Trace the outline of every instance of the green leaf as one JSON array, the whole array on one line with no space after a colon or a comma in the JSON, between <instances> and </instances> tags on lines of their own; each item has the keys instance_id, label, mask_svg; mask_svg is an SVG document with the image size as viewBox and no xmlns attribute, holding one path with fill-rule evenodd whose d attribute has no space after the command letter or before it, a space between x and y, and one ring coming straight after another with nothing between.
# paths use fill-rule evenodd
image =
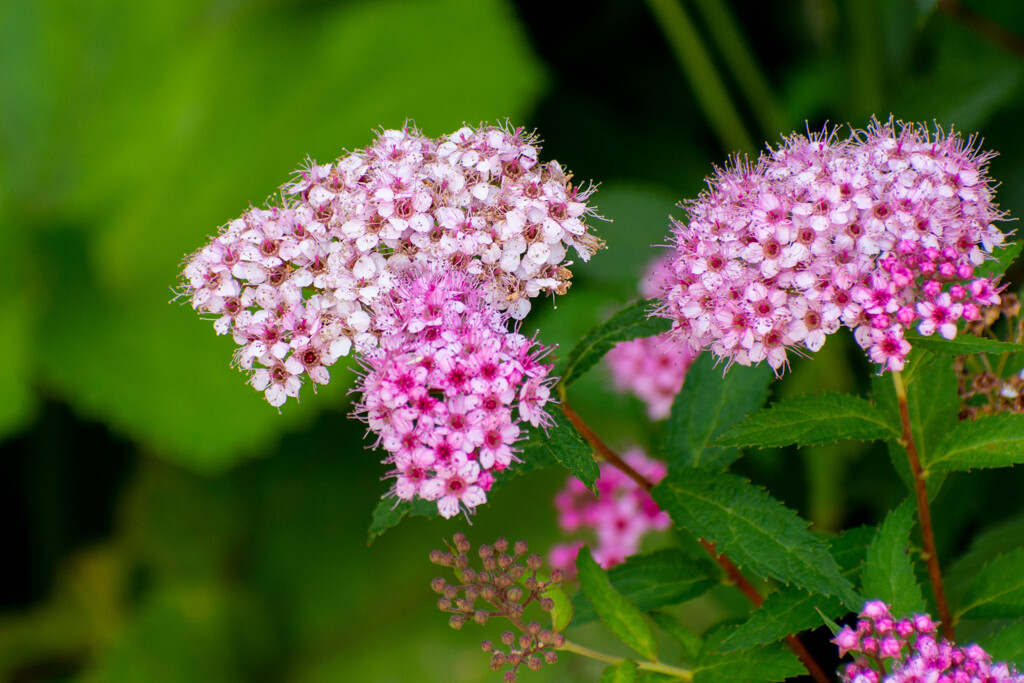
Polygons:
<instances>
[{"instance_id":1,"label":"green leaf","mask_svg":"<svg viewBox=\"0 0 1024 683\"><path fill-rule=\"evenodd\" d=\"M934 335L926 337L911 333L906 333L906 339L913 347L945 355L962 355L982 353L989 354L1000 354L1024 350L1024 344L1003 342L981 337L976 337L962 332L952 340L948 340L938 335Z\"/></svg>"},{"instance_id":2,"label":"green leaf","mask_svg":"<svg viewBox=\"0 0 1024 683\"><path fill-rule=\"evenodd\" d=\"M948 431L957 425L959 412L961 407L956 376L949 358L921 350L917 350L911 353L903 373L903 378L907 393L907 402L912 432L920 459L926 465L935 447ZM899 424L899 411L891 375L887 373L872 378L872 398L893 424ZM895 469L910 491L914 491L914 483L906 450L894 439L888 442L888 450ZM944 474L934 473L927 480L929 498L933 498L938 492L945 478Z\"/></svg>"},{"instance_id":3,"label":"green leaf","mask_svg":"<svg viewBox=\"0 0 1024 683\"><path fill-rule=\"evenodd\" d=\"M667 425L666 449L671 467L699 467L709 469L723 468L739 456L738 449L712 445L727 429L761 407L766 399L772 375L767 363L749 367L734 365L725 373L716 366L712 354L705 352L688 369L682 389L674 401Z\"/></svg>"},{"instance_id":4,"label":"green leaf","mask_svg":"<svg viewBox=\"0 0 1024 683\"><path fill-rule=\"evenodd\" d=\"M696 660L703 646L703 641L696 633L679 622L677 618L667 613L658 611L650 611L649 615L659 628L671 637L680 647L683 651L685 658L690 661Z\"/></svg>"},{"instance_id":5,"label":"green leaf","mask_svg":"<svg viewBox=\"0 0 1024 683\"><path fill-rule=\"evenodd\" d=\"M886 439L899 436L899 431L876 406L863 399L855 396L834 393L817 396L796 397L774 404L735 426L715 443L724 446L751 446L770 447L794 444L802 446L818 445L843 439L862 440Z\"/></svg>"},{"instance_id":6,"label":"green leaf","mask_svg":"<svg viewBox=\"0 0 1024 683\"><path fill-rule=\"evenodd\" d=\"M964 599L964 603L956 609L957 616L963 618L991 619L1024 617L1024 550L1019 550L994 560L983 568L976 576Z\"/></svg>"},{"instance_id":7,"label":"green leaf","mask_svg":"<svg viewBox=\"0 0 1024 683\"><path fill-rule=\"evenodd\" d=\"M711 542L741 568L749 570L762 577L770 577L826 595L836 595L851 609L859 608L861 601L849 580L842 577L836 563L823 542L808 531L806 521L742 477L725 473L689 469L674 471L652 491L652 496L662 509L668 512L677 526Z\"/></svg>"},{"instance_id":8,"label":"green leaf","mask_svg":"<svg viewBox=\"0 0 1024 683\"><path fill-rule=\"evenodd\" d=\"M657 649L653 631L637 607L613 588L605 571L593 559L589 549L585 545L578 554L576 564L580 586L604 622L621 641L650 660L657 659Z\"/></svg>"},{"instance_id":9,"label":"green leaf","mask_svg":"<svg viewBox=\"0 0 1024 683\"><path fill-rule=\"evenodd\" d=\"M735 627L723 641L720 648L723 652L744 650L760 645L780 640L787 635L820 626L823 617L839 618L850 611L837 597L824 597L792 586L768 595L761 607L754 611L746 622ZM854 581L859 573L869 543L877 530L870 527L858 527L848 531L833 541L830 550L847 579Z\"/></svg>"},{"instance_id":10,"label":"green leaf","mask_svg":"<svg viewBox=\"0 0 1024 683\"><path fill-rule=\"evenodd\" d=\"M980 266L975 271L974 278L989 278L998 275L1003 275L1012 263L1016 260L1024 246L1024 242L1018 241L1005 244L993 250L991 255L993 258L988 259Z\"/></svg>"},{"instance_id":11,"label":"green leaf","mask_svg":"<svg viewBox=\"0 0 1024 683\"><path fill-rule=\"evenodd\" d=\"M950 602L954 606L963 603L963 597L970 588L976 576L984 566L996 558L1024 547L1024 517L1019 517L988 529L974 538L968 551L964 554L951 566L946 574L946 586Z\"/></svg>"},{"instance_id":12,"label":"green leaf","mask_svg":"<svg viewBox=\"0 0 1024 683\"><path fill-rule=\"evenodd\" d=\"M599 474L599 469L592 450L561 410L553 409L550 413L556 425L548 428L543 435L537 433L536 429L532 431L530 443L524 446L524 452L521 457L526 458L527 450L538 453L540 457L546 461L553 458L565 467L587 487L593 489Z\"/></svg>"},{"instance_id":13,"label":"green leaf","mask_svg":"<svg viewBox=\"0 0 1024 683\"><path fill-rule=\"evenodd\" d=\"M713 568L704 563L695 562L679 549L666 549L649 554L630 557L622 564L610 569L608 573L612 586L620 593L644 612L654 609L683 602L699 596L720 583ZM598 619L598 614L585 594L577 593L575 600L575 614L573 624L578 625Z\"/></svg>"},{"instance_id":14,"label":"green leaf","mask_svg":"<svg viewBox=\"0 0 1024 683\"><path fill-rule=\"evenodd\" d=\"M572 602L563 586L560 584L547 589L541 596L553 599L554 606L550 612L552 622L552 630L558 632L563 630L573 621L574 610ZM542 579L538 576L538 580L547 580L547 576Z\"/></svg>"},{"instance_id":15,"label":"green leaf","mask_svg":"<svg viewBox=\"0 0 1024 683\"><path fill-rule=\"evenodd\" d=\"M634 683L637 677L638 669L636 662L627 659L617 664L610 665L604 669L600 678L600 683Z\"/></svg>"},{"instance_id":16,"label":"green leaf","mask_svg":"<svg viewBox=\"0 0 1024 683\"><path fill-rule=\"evenodd\" d=\"M793 652L787 648L772 645L740 652L720 653L707 653L700 658L694 671L693 683L771 683L806 673L806 670Z\"/></svg>"},{"instance_id":17,"label":"green leaf","mask_svg":"<svg viewBox=\"0 0 1024 683\"><path fill-rule=\"evenodd\" d=\"M672 325L668 319L657 317L648 317L648 313L658 303L654 300L641 300L618 312L606 322L592 329L570 352L561 380L565 387L569 386L601 360L602 357L618 343L642 337L654 336L668 331Z\"/></svg>"},{"instance_id":18,"label":"green leaf","mask_svg":"<svg viewBox=\"0 0 1024 683\"><path fill-rule=\"evenodd\" d=\"M1024 414L1000 414L981 417L976 420L962 422L946 434L931 457L924 463L925 469L933 471L967 471L979 468L1007 467L1024 462Z\"/></svg>"},{"instance_id":19,"label":"green leaf","mask_svg":"<svg viewBox=\"0 0 1024 683\"><path fill-rule=\"evenodd\" d=\"M578 434L561 412L556 410L553 415L557 424L546 432L541 428L530 428L526 439L515 444L521 451L518 456L523 461L496 474L495 480L489 493L492 494L511 479L541 468L550 467L560 463L555 453L561 453L568 458L582 441ZM388 529L397 525L407 516L435 517L439 515L436 502L419 499L412 501L397 501L392 498L382 498L375 507L368 533L368 545ZM588 458L593 462L593 458L588 447L583 443ZM563 433L565 429L571 430L570 434Z\"/></svg>"},{"instance_id":20,"label":"green leaf","mask_svg":"<svg viewBox=\"0 0 1024 683\"><path fill-rule=\"evenodd\" d=\"M862 594L869 600L881 600L889 604L894 615L900 617L925 612L925 604L921 589L917 581L909 550L910 535L915 523L916 506L914 498L910 498L888 515L878 531L868 550L862 578Z\"/></svg>"},{"instance_id":21,"label":"green leaf","mask_svg":"<svg viewBox=\"0 0 1024 683\"><path fill-rule=\"evenodd\" d=\"M991 655L994 661L1004 661L1013 663L1019 668L1024 666L1024 623L1016 623L999 629L996 633L985 639L980 640L979 644Z\"/></svg>"}]
</instances>

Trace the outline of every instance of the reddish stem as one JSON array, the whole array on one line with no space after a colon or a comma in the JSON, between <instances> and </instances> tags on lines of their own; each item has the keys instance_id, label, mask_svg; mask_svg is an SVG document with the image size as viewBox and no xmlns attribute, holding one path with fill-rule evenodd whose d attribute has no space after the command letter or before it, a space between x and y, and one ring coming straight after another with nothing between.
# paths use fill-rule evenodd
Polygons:
<instances>
[{"instance_id":1,"label":"reddish stem","mask_svg":"<svg viewBox=\"0 0 1024 683\"><path fill-rule=\"evenodd\" d=\"M919 518L924 548L923 558L926 562L941 622L941 631L943 636L950 641L954 640L954 630L951 614L945 593L938 556L935 543L925 477L913 435L909 412L906 389L900 371L896 371L892 373L899 410L903 434L899 442L903 445L907 453L913 477Z\"/></svg>"},{"instance_id":2,"label":"reddish stem","mask_svg":"<svg viewBox=\"0 0 1024 683\"><path fill-rule=\"evenodd\" d=\"M603 442L582 418L562 399L562 411L573 425L587 441L601 458L621 471L646 491L650 492L655 484L635 470ZM714 545L704 539L700 539L700 543L703 547L728 576L731 582L739 588L755 607L760 607L764 598L728 557L717 552ZM831 679L824 672L796 634L789 634L785 639L789 646L802 662L816 683L830 683Z\"/></svg>"}]
</instances>

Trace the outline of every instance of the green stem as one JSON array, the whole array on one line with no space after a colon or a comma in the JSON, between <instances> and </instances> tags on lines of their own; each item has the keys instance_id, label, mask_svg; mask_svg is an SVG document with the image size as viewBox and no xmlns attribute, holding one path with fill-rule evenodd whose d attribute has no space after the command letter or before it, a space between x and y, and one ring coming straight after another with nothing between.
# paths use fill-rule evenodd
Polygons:
<instances>
[{"instance_id":1,"label":"green stem","mask_svg":"<svg viewBox=\"0 0 1024 683\"><path fill-rule=\"evenodd\" d=\"M691 670L672 666L658 661L635 660L639 669L665 674L684 681L693 681L693 674ZM596 660L615 665L624 662L625 658L617 657L600 652L566 640L563 646L558 650L570 652Z\"/></svg>"},{"instance_id":2,"label":"green stem","mask_svg":"<svg viewBox=\"0 0 1024 683\"><path fill-rule=\"evenodd\" d=\"M941 622L942 635L950 641L955 639L952 617L946 598L934 536L926 485L926 478L921 464L913 434L910 418L906 388L900 371L893 371L892 375L899 408L903 434L900 442L907 452L913 477L924 550L923 556L926 562Z\"/></svg>"},{"instance_id":3,"label":"green stem","mask_svg":"<svg viewBox=\"0 0 1024 683\"><path fill-rule=\"evenodd\" d=\"M751 50L726 3L719 0L696 0L696 5L721 56L742 90L766 138L772 138L785 130L786 118Z\"/></svg>"},{"instance_id":4,"label":"green stem","mask_svg":"<svg viewBox=\"0 0 1024 683\"><path fill-rule=\"evenodd\" d=\"M692 86L699 106L722 144L731 151L753 152L755 148L697 31L679 0L646 0L650 10L666 36L681 68Z\"/></svg>"}]
</instances>

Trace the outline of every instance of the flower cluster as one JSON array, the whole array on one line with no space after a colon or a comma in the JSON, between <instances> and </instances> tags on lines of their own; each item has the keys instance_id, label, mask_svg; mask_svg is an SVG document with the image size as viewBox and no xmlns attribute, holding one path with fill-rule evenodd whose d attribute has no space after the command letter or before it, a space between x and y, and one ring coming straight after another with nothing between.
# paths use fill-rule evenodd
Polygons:
<instances>
[{"instance_id":1,"label":"flower cluster","mask_svg":"<svg viewBox=\"0 0 1024 683\"><path fill-rule=\"evenodd\" d=\"M559 514L558 523L562 530L571 535L590 530L595 536L598 544L593 549L593 558L606 569L621 563L628 557L638 552L642 538L649 532L664 530L672 525L668 515L659 509L648 493L618 469L607 463L602 463L596 485L598 498L575 478L569 477L564 488L557 494L554 501ZM656 483L666 476L667 468L663 462L650 458L638 447L623 453L623 460L652 483ZM550 563L570 576L574 572L576 556L583 542L553 545L549 557Z\"/></svg>"},{"instance_id":2,"label":"flower cluster","mask_svg":"<svg viewBox=\"0 0 1024 683\"><path fill-rule=\"evenodd\" d=\"M512 630L501 633L501 643L509 648L508 652L497 650L491 641L483 641L482 650L491 654L490 666L495 672L509 666L504 676L505 682L512 683L516 680L518 667L523 666L535 671L545 663L552 664L557 661L556 649L566 644L562 633L543 628L537 621L522 622L526 607L535 602L543 611L550 612L554 607L554 600L544 594L560 585L561 573L556 569L549 580L543 580L537 576L543 561L537 553L526 556L528 548L526 541L518 541L510 547L507 540L500 538L492 545L483 545L477 550L483 566L479 571L469 567L469 553L471 546L464 534L456 533L448 551L433 550L429 557L434 564L454 568L459 584L452 584L440 577L433 579L432 588L441 595L437 604L440 610L451 614L449 625L458 630L470 619L482 625L495 618L508 618L520 631L518 638Z\"/></svg>"},{"instance_id":3,"label":"flower cluster","mask_svg":"<svg viewBox=\"0 0 1024 683\"><path fill-rule=\"evenodd\" d=\"M694 349L709 347L717 356L745 365L766 360L778 373L787 364L787 349L815 351L842 325L852 328L857 341L884 370L901 370L910 347L904 333L915 326L919 334L954 338L959 320L977 320L980 308L1000 301L994 280L974 273L1005 236L993 223L1005 217L996 207L987 167L992 154L976 150L975 139L929 132L927 126L901 125L889 120L840 140L833 134L794 135L752 164L737 159L731 168L720 169L699 198L686 206L687 222L675 222L673 233L672 279L659 313L675 320L674 335Z\"/></svg>"},{"instance_id":4,"label":"flower cluster","mask_svg":"<svg viewBox=\"0 0 1024 683\"><path fill-rule=\"evenodd\" d=\"M849 653L854 655L856 661L846 666L841 678L844 683L915 683L921 681L935 681L941 683L971 683L975 681L990 683L1024 683L1024 676L1005 663L992 664L991 656L976 644L961 648L945 640L936 640L936 625L928 615L915 615L911 618L895 619L885 603L878 601L867 602L860 615L855 629L848 626L842 629L833 641L838 647L841 657Z\"/></svg>"},{"instance_id":5,"label":"flower cluster","mask_svg":"<svg viewBox=\"0 0 1024 683\"><path fill-rule=\"evenodd\" d=\"M649 419L660 420L668 417L674 399L681 389L686 371L692 363L695 357L691 349L669 333L650 337L645 337L619 343L607 353L606 362L616 389L620 391L633 393L647 405ZM670 275L667 269L668 255L654 259L641 283L641 293L644 298L653 298L659 295L669 280Z\"/></svg>"},{"instance_id":6,"label":"flower cluster","mask_svg":"<svg viewBox=\"0 0 1024 683\"><path fill-rule=\"evenodd\" d=\"M402 501L417 497L437 501L439 511L446 519L485 502L495 474L517 460L513 445L520 437L522 420L536 426L548 426L551 420L543 408L550 399L550 366L539 362L548 349L508 327L508 313L491 306L480 283L464 272L428 268L418 276L400 275L389 293L375 301L371 311L382 333L380 346L363 355L364 371L355 388L363 397L356 409L389 455L385 461L394 466L392 493Z\"/></svg>"},{"instance_id":7,"label":"flower cluster","mask_svg":"<svg viewBox=\"0 0 1024 683\"><path fill-rule=\"evenodd\" d=\"M218 334L232 334L239 347L234 362L252 375L250 381L275 407L298 395L303 376L320 385L329 381L328 367L354 348L361 353L376 347L382 332L373 315L374 303L393 288L399 273L413 265L442 264L477 277L489 304L520 320L530 310L530 299L542 293L563 294L570 285L569 248L585 261L602 245L583 222L595 212L586 202L594 188L572 185L570 174L556 162L539 163L536 139L520 130L485 126L475 129L467 127L435 140L412 128L383 131L370 146L323 165L310 161L282 191L283 206L249 210L226 226L203 248L189 258L184 269L184 293L197 311L214 316Z\"/></svg>"}]
</instances>

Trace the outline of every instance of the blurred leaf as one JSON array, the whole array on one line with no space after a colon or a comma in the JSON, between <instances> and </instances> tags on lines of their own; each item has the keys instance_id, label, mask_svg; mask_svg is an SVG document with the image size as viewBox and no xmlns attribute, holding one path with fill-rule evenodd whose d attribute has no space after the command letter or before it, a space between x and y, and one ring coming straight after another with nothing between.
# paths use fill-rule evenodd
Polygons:
<instances>
[{"instance_id":1,"label":"blurred leaf","mask_svg":"<svg viewBox=\"0 0 1024 683\"><path fill-rule=\"evenodd\" d=\"M708 564L695 562L679 549L667 549L644 555L638 555L627 558L626 562L607 571L613 588L644 612L670 605L678 604L699 596L720 583ZM597 619L599 615L585 593L581 592L576 595L574 625L580 625Z\"/></svg>"},{"instance_id":2,"label":"blurred leaf","mask_svg":"<svg viewBox=\"0 0 1024 683\"><path fill-rule=\"evenodd\" d=\"M552 630L558 632L563 631L572 621L574 617L574 610L572 602L562 585L558 585L550 588L543 593L542 597L552 598L554 605L550 613L552 621ZM539 580L547 580L547 578L542 578L538 577Z\"/></svg>"},{"instance_id":3,"label":"blurred leaf","mask_svg":"<svg viewBox=\"0 0 1024 683\"><path fill-rule=\"evenodd\" d=\"M970 587L978 573L986 564L1003 555L1024 548L1024 517L1019 517L985 530L974 538L968 551L959 558L948 570L945 577L950 603L955 605L963 603L963 596Z\"/></svg>"},{"instance_id":4,"label":"blurred leaf","mask_svg":"<svg viewBox=\"0 0 1024 683\"><path fill-rule=\"evenodd\" d=\"M682 389L673 403L667 426L666 451L668 455L670 469L699 467L709 469L723 468L738 457L739 450L711 445L730 427L759 409L767 398L771 372L767 364L746 367L734 365L727 371L718 369L711 353L705 352L688 368Z\"/></svg>"},{"instance_id":5,"label":"blurred leaf","mask_svg":"<svg viewBox=\"0 0 1024 683\"><path fill-rule=\"evenodd\" d=\"M949 359L920 349L911 353L903 373L907 393L908 409L912 432L921 462L926 466L936 446L948 431L959 423L960 401L956 377ZM878 407L885 411L891 424L899 424L900 417L892 377L887 373L872 377L872 398ZM895 469L909 490L915 490L906 450L893 438L888 443L888 450ZM934 472L927 480L929 498L933 498L941 487L945 476Z\"/></svg>"},{"instance_id":6,"label":"blurred leaf","mask_svg":"<svg viewBox=\"0 0 1024 683\"><path fill-rule=\"evenodd\" d=\"M954 609L959 618L978 618L985 619L1014 618L1024 616L1024 550L1018 550L993 560L979 571L965 595L963 604Z\"/></svg>"},{"instance_id":7,"label":"blurred leaf","mask_svg":"<svg viewBox=\"0 0 1024 683\"><path fill-rule=\"evenodd\" d=\"M657 657L657 648L653 633L639 609L625 597L613 588L605 571L593 560L589 548L585 546L579 550L576 565L581 589L604 622L621 641L639 653L654 661Z\"/></svg>"},{"instance_id":8,"label":"blurred leaf","mask_svg":"<svg viewBox=\"0 0 1024 683\"><path fill-rule=\"evenodd\" d=\"M787 648L773 645L740 652L705 654L698 660L693 679L694 683L771 683L803 674L807 671L793 652Z\"/></svg>"},{"instance_id":9,"label":"blurred leaf","mask_svg":"<svg viewBox=\"0 0 1024 683\"><path fill-rule=\"evenodd\" d=\"M871 440L898 437L899 432L874 405L859 397L843 394L825 394L817 396L805 396L788 399L774 404L734 426L714 443L724 446L752 446L769 447L795 444L801 446L818 445L846 439L855 440Z\"/></svg>"},{"instance_id":10,"label":"blurred leaf","mask_svg":"<svg viewBox=\"0 0 1024 683\"><path fill-rule=\"evenodd\" d=\"M657 304L656 300L641 300L616 313L611 319L591 330L570 352L565 369L561 371L562 375L562 383L566 388L596 364L619 342L632 340L641 337L654 336L670 330L671 322L664 318L648 316L648 312Z\"/></svg>"},{"instance_id":11,"label":"blurred leaf","mask_svg":"<svg viewBox=\"0 0 1024 683\"><path fill-rule=\"evenodd\" d=\"M996 467L1007 467L1024 462L1024 414L997 414L959 423L940 441L932 456L923 464L927 469L939 471L947 470L966 471L977 468Z\"/></svg>"},{"instance_id":12,"label":"blurred leaf","mask_svg":"<svg viewBox=\"0 0 1024 683\"><path fill-rule=\"evenodd\" d=\"M543 75L506 3L495 0L407 0L384 4L362 2L312 6L271 3L213 5L203 2L133 4L100 0L68 10L58 1L35 3L31 9L6 14L5 35L19 35L13 71L28 62L40 85L19 78L15 89L0 94L5 114L0 156L25 162L12 195L18 202L9 208L30 234L50 295L43 304L31 349L50 387L71 400L79 410L155 447L160 454L205 471L217 471L264 451L283 430L298 426L345 393L345 366L336 366L332 385L309 405L287 406L283 420L244 384L244 377L229 369L232 342L215 336L188 311L166 305L183 253L200 247L205 234L274 191L307 153L324 161L369 142L373 126L395 127L412 117L433 136L482 119L520 118L533 108ZM482 34L489 37L488 59L470 59ZM9 123L28 125L31 135L13 135ZM387 35L388 50L375 49L381 35Z\"/></svg>"},{"instance_id":13,"label":"blurred leaf","mask_svg":"<svg viewBox=\"0 0 1024 683\"><path fill-rule=\"evenodd\" d=\"M618 664L610 665L604 669L600 678L600 683L634 683L637 677L638 668L636 662L628 659Z\"/></svg>"},{"instance_id":14,"label":"blurred leaf","mask_svg":"<svg viewBox=\"0 0 1024 683\"><path fill-rule=\"evenodd\" d=\"M860 601L849 580L841 576L839 569L824 543L810 533L805 522L793 511L744 478L731 474L692 469L672 471L652 492L652 496L662 509L669 513L676 525L714 544L717 551L725 554L739 567L766 578L770 577L826 595L837 595L849 608L860 607Z\"/></svg>"},{"instance_id":15,"label":"blurred leaf","mask_svg":"<svg viewBox=\"0 0 1024 683\"><path fill-rule=\"evenodd\" d=\"M552 457L569 470L581 482L588 488L593 489L600 472L592 450L561 410L553 409L551 413L555 424L547 429L542 437L533 430L537 440L531 440L530 447L541 453L541 459L546 461ZM527 452L524 446L524 459Z\"/></svg>"},{"instance_id":16,"label":"blurred leaf","mask_svg":"<svg viewBox=\"0 0 1024 683\"><path fill-rule=\"evenodd\" d=\"M512 478L542 468L554 466L560 462L559 455L574 463L578 462L581 469L588 476L592 473L583 456L592 463L594 471L598 468L591 451L564 415L558 409L550 411L556 425L546 430L524 424L528 429L526 439L514 445L520 449L519 457L522 461L495 474L494 482L488 494L493 494ZM388 529L397 525L407 516L439 517L437 502L417 498L413 501L400 501L386 496L378 502L373 512L367 540L369 545Z\"/></svg>"},{"instance_id":17,"label":"blurred leaf","mask_svg":"<svg viewBox=\"0 0 1024 683\"><path fill-rule=\"evenodd\" d=\"M952 340L948 340L938 335L934 335L926 337L911 333L907 333L906 338L914 347L940 354L949 355L962 355L979 353L992 354L999 354L1024 350L1024 344L997 341L987 338L977 337L964 333L960 334Z\"/></svg>"},{"instance_id":18,"label":"blurred leaf","mask_svg":"<svg viewBox=\"0 0 1024 683\"><path fill-rule=\"evenodd\" d=\"M724 652L746 650L755 646L780 640L787 635L820 626L823 615L839 618L850 611L837 597L825 597L791 586L768 595L762 605L754 611L746 622L735 627L723 641L719 649ZM833 541L830 550L845 577L855 583L869 544L876 530L869 527L858 527L848 531Z\"/></svg>"},{"instance_id":19,"label":"blurred leaf","mask_svg":"<svg viewBox=\"0 0 1024 683\"><path fill-rule=\"evenodd\" d=\"M917 582L913 563L910 556L910 534L915 524L916 504L912 496L888 515L878 531L868 550L863 572L861 593L869 600L881 600L889 604L893 614L897 618L926 612L921 587Z\"/></svg>"},{"instance_id":20,"label":"blurred leaf","mask_svg":"<svg viewBox=\"0 0 1024 683\"><path fill-rule=\"evenodd\" d=\"M673 616L667 613L658 611L650 611L649 615L659 628L671 637L682 648L685 658L689 661L695 661L703 647L703 641L696 633L682 624Z\"/></svg>"},{"instance_id":21,"label":"blurred leaf","mask_svg":"<svg viewBox=\"0 0 1024 683\"><path fill-rule=\"evenodd\" d=\"M995 661L1004 661L1013 663L1019 668L1024 667L1024 623L1016 623L1001 628L995 633L986 639L982 639L978 642Z\"/></svg>"}]
</instances>

